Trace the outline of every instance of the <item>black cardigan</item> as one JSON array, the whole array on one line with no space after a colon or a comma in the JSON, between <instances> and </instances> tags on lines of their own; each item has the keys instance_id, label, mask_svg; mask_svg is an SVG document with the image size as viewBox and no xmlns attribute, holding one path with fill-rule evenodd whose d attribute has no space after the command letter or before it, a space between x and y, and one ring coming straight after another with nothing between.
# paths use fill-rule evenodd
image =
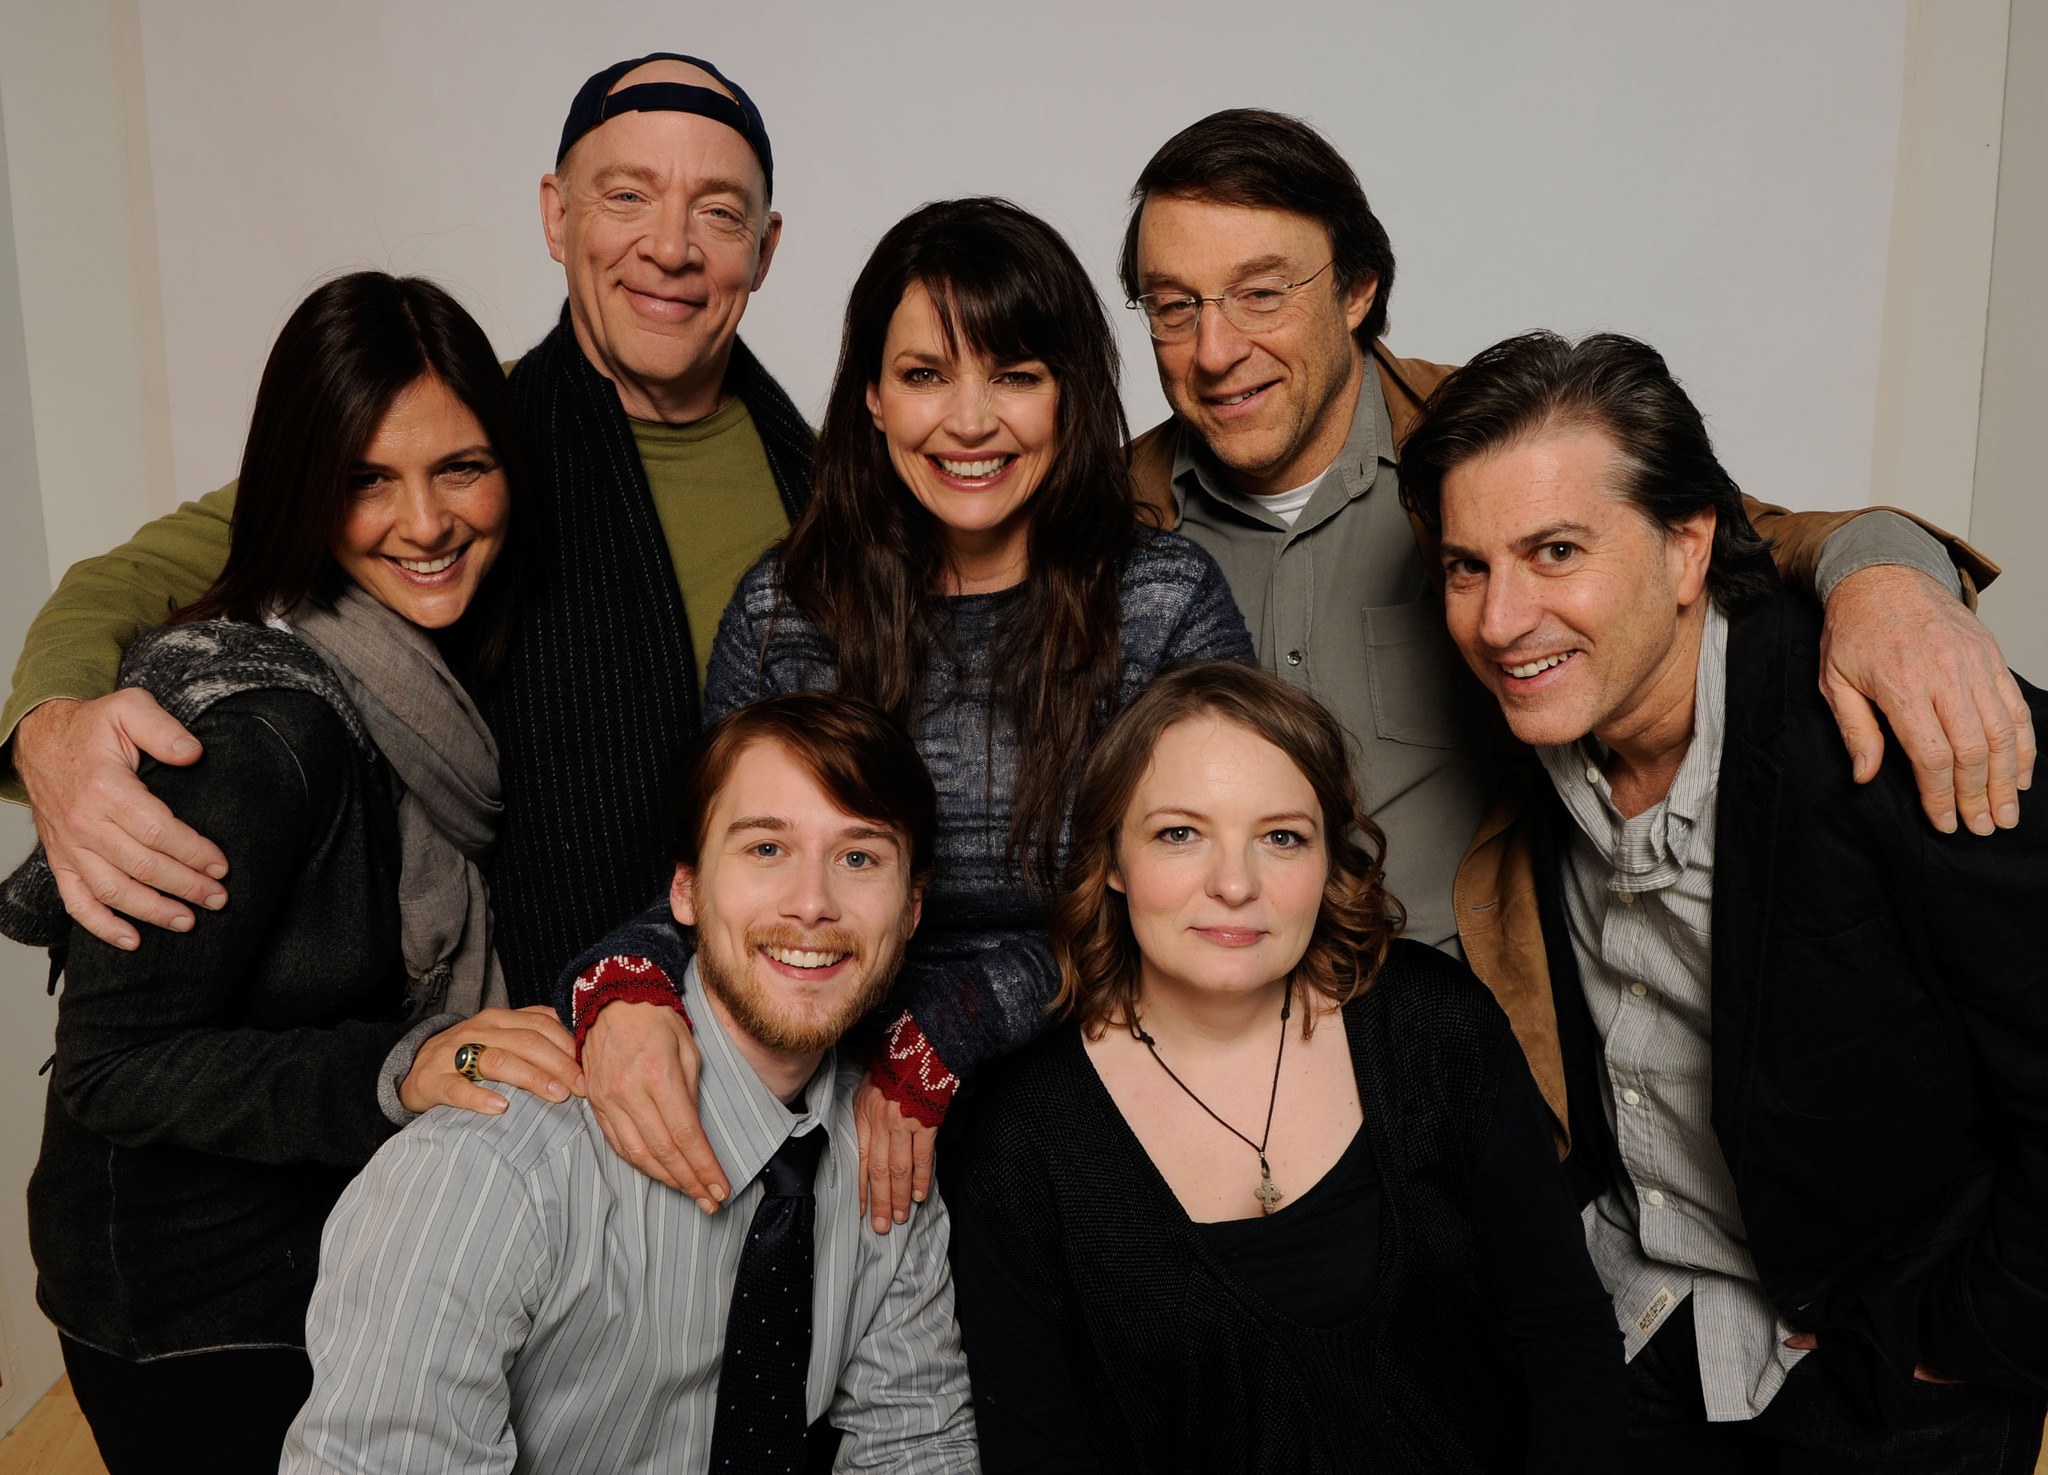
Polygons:
<instances>
[{"instance_id":1,"label":"black cardigan","mask_svg":"<svg viewBox=\"0 0 2048 1475\"><path fill-rule=\"evenodd\" d=\"M1280 1315L1224 1266L1186 1215L1117 1110L1070 1026L990 1069L966 1112L961 1141L942 1159L947 1197L962 1208L957 1232L984 1235L1055 1331L1098 1467L1120 1471L1520 1471L1532 1454L1522 1361L1503 1324L1474 1226L1482 1219L1527 1212L1557 1220L1554 1339L1537 1355L1575 1359L1590 1371L1571 1415L1585 1459L1537 1467L1602 1470L1618 1449L1624 1396L1619 1331L1577 1234L1577 1216L1554 1159L1535 1175L1532 1205L1501 1205L1483 1196L1474 1177L1492 1136L1506 1071L1527 1071L1504 1016L1469 971L1429 947L1397 942L1375 987L1342 1011L1382 1197L1378 1275L1366 1313L1348 1324L1311 1328ZM977 1343L1004 1337L1006 1327L976 1323L964 1288L962 1322L972 1371ZM1530 1151L1546 1156L1550 1146L1531 1107Z\"/></svg>"},{"instance_id":2,"label":"black cardigan","mask_svg":"<svg viewBox=\"0 0 2048 1475\"><path fill-rule=\"evenodd\" d=\"M1923 815L1911 767L1895 737L1874 780L1859 786L1818 683L1821 612L1811 599L1782 589L1730 621L1725 736L1718 788L1712 928L1713 1125L1736 1186L1744 1226L1763 1288L1790 1326L1819 1335L1820 1357L1866 1409L1919 1417L1925 1388L1911 1377L1916 1360L1970 1383L2038 1398L2048 1385L2048 958L2041 913L2048 896L2048 808L2040 791L2022 797L2018 827L1985 836L1936 832ZM1587 1201L1626 1177L1605 1113L1601 1041L1588 1013L1561 899L1562 842L1572 823L1547 783L1532 817L1538 888L1567 1081L1574 1149L1567 1166ZM2048 730L2048 696L2021 680L2038 731Z\"/></svg>"},{"instance_id":3,"label":"black cardigan","mask_svg":"<svg viewBox=\"0 0 2048 1475\"><path fill-rule=\"evenodd\" d=\"M40 1158L29 1188L30 1234L44 1312L71 1337L134 1361L228 1346L302 1345L322 1226L341 1190L395 1128L378 1107L377 1071L406 1030L397 902L400 860L394 809L376 771L326 701L306 692L264 688L221 699L192 725L206 755L187 769L144 762L140 776L183 820L213 839L229 858L233 899L218 913L199 907L191 933L140 926L141 948L124 953L73 927Z\"/></svg>"}]
</instances>

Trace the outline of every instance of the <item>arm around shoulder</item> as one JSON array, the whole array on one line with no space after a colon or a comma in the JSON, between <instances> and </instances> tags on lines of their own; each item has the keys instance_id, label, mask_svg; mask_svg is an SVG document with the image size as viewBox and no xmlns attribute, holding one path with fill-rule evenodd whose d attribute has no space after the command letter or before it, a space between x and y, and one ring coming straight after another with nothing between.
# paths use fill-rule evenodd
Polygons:
<instances>
[{"instance_id":1,"label":"arm around shoulder","mask_svg":"<svg viewBox=\"0 0 2048 1475\"><path fill-rule=\"evenodd\" d=\"M7 749L22 717L45 701L68 698L87 700L113 691L122 654L135 638L199 596L217 579L227 556L234 496L232 483L144 526L126 543L108 553L71 566L32 623L14 671L12 690L0 715L0 749ZM0 797L26 802L10 758L0 781Z\"/></svg>"}]
</instances>

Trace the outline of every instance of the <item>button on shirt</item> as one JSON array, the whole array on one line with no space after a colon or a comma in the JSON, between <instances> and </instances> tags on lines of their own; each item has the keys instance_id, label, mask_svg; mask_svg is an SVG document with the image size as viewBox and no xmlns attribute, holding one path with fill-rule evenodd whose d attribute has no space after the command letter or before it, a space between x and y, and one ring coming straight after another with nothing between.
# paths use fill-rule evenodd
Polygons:
<instances>
[{"instance_id":1,"label":"button on shirt","mask_svg":"<svg viewBox=\"0 0 2048 1475\"><path fill-rule=\"evenodd\" d=\"M1353 736L1353 768L1366 810L1388 835L1387 887L1407 908L1407 935L1457 953L1456 922L1452 896L1457 868L1495 793L1505 753L1491 704L1450 640L1400 496L1390 419L1378 378L1368 368L1346 445L1292 519L1275 514L1271 501L1239 491L1199 438L1182 429L1172 475L1183 533L1215 556L1247 621L1261 665L1321 698Z\"/></svg>"},{"instance_id":2,"label":"button on shirt","mask_svg":"<svg viewBox=\"0 0 2048 1475\"><path fill-rule=\"evenodd\" d=\"M708 1459L725 1328L742 1247L763 1192L760 1171L787 1137L826 1127L829 1142L816 1177L813 1337L807 1373L807 1423L825 1415L847 1435L840 1463L901 1474L979 1470L965 1364L954 1316L944 1207L935 1194L888 1236L874 1234L859 1211L857 1141L852 1104L861 1069L829 1052L796 1115L763 1085L705 1003L694 962L683 984L703 1059L698 1098L706 1135L737 1189L727 1205L707 1217L684 1195L641 1175L608 1147L586 1100L554 1104L506 1086L507 1112L495 1117L438 1107L388 1143L343 1196L327 1226L307 1331L315 1386L287 1438L282 1472L445 1471L605 1475L703 1470Z\"/></svg>"},{"instance_id":3,"label":"button on shirt","mask_svg":"<svg viewBox=\"0 0 2048 1475\"><path fill-rule=\"evenodd\" d=\"M1591 1257L1615 1303L1631 1360L1677 1304L1692 1296L1705 1408L1710 1421L1744 1420L1762 1413L1801 1354L1782 1345L1789 1333L1758 1284L1732 1180L1712 1124L1711 939L1715 809L1725 718L1727 620L1709 604L1696 682L1693 739L1666 799L1630 820L1619 815L1600 765L1606 754L1596 739L1537 751L1575 825L1562 874L1564 902L1585 997L1603 1046L1605 1109L1630 1180L1590 1204L1585 1213Z\"/></svg>"}]
</instances>

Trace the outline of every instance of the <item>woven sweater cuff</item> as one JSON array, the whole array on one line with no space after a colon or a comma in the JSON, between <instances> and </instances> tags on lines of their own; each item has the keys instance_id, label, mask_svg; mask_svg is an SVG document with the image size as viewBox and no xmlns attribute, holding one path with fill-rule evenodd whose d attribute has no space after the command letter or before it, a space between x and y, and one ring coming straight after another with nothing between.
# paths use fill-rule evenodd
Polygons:
<instances>
[{"instance_id":1,"label":"woven sweater cuff","mask_svg":"<svg viewBox=\"0 0 2048 1475\"><path fill-rule=\"evenodd\" d=\"M464 1016L456 1013L441 1013L422 1019L414 1025L394 1044L380 1067L377 1088L378 1103L382 1114L395 1126L403 1128L419 1115L404 1106L399 1094L403 1083L410 1073L423 1046L432 1037L462 1022Z\"/></svg>"},{"instance_id":2,"label":"woven sweater cuff","mask_svg":"<svg viewBox=\"0 0 2048 1475\"><path fill-rule=\"evenodd\" d=\"M576 977L572 990L574 1035L579 1058L588 1032L601 1010L610 1003L621 1002L664 1004L676 1010L694 1033L694 1025L680 996L680 990L663 968L648 958L622 954L603 957Z\"/></svg>"},{"instance_id":3,"label":"woven sweater cuff","mask_svg":"<svg viewBox=\"0 0 2048 1475\"><path fill-rule=\"evenodd\" d=\"M879 1089L906 1114L927 1127L936 1129L942 1122L959 1087L959 1078L948 1070L908 1010L889 1026L870 1065L870 1075Z\"/></svg>"}]
</instances>

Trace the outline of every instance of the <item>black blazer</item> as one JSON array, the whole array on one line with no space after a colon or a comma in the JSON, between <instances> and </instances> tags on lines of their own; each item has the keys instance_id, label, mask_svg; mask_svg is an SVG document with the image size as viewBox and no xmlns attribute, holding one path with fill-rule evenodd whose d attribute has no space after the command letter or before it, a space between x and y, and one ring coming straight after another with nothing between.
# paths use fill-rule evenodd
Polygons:
<instances>
[{"instance_id":1,"label":"black blazer","mask_svg":"<svg viewBox=\"0 0 2048 1475\"><path fill-rule=\"evenodd\" d=\"M1987 837L1939 834L1923 816L1909 763L1890 733L1880 774L1858 787L1835 721L1818 689L1820 612L1810 599L1782 591L1730 623L1725 743L1718 784L1712 947L1713 1125L1731 1170L1762 1285L1788 1324L1817 1334L1829 1366L1875 1412L1905 1396L1916 1359L1965 1382L2040 1395L2048 1378L2048 794L2023 795L2019 827ZM1548 786L1533 818L1538 884L1571 1105L1571 1173L1583 1202L1625 1179L1601 1102L1605 1078L1562 908L1560 835L1572 822ZM2048 696L2021 681L2038 731L2048 731Z\"/></svg>"}]
</instances>

